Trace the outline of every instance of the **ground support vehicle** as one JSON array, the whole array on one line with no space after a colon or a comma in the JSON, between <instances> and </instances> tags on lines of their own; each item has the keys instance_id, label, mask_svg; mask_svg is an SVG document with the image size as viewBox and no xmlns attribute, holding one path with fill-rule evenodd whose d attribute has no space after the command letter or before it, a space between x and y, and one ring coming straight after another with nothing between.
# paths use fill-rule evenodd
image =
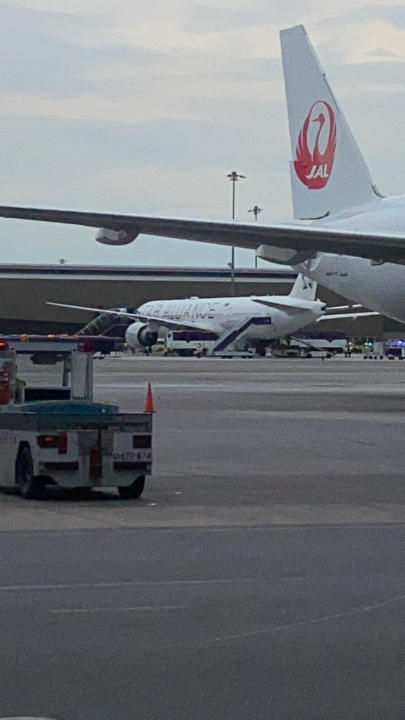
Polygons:
<instances>
[{"instance_id":1,"label":"ground support vehicle","mask_svg":"<svg viewBox=\"0 0 405 720\"><path fill-rule=\"evenodd\" d=\"M333 357L334 353L332 351L320 349L306 344L297 343L293 342L288 344L283 343L271 349L271 356L277 358L308 358L319 357L323 359Z\"/></svg>"},{"instance_id":2,"label":"ground support vehicle","mask_svg":"<svg viewBox=\"0 0 405 720\"><path fill-rule=\"evenodd\" d=\"M193 356L198 357L209 356L225 358L242 357L254 357L257 353L254 347L236 348L224 350L217 353L212 351L218 338L216 334L208 331L186 331L168 330L166 337L166 355Z\"/></svg>"},{"instance_id":3,"label":"ground support vehicle","mask_svg":"<svg viewBox=\"0 0 405 720\"><path fill-rule=\"evenodd\" d=\"M0 340L0 485L17 488L24 498L33 498L42 494L46 485L56 485L67 488L117 487L122 498L138 498L144 489L145 477L151 473L152 457L152 412L120 412L118 406L93 401L93 357L96 352L109 352L107 346L113 349L111 340L106 338L89 338L2 336Z\"/></svg>"},{"instance_id":4,"label":"ground support vehicle","mask_svg":"<svg viewBox=\"0 0 405 720\"><path fill-rule=\"evenodd\" d=\"M271 349L271 356L278 358L296 358L311 357L311 350L308 348L303 348L295 344L280 344L276 346Z\"/></svg>"},{"instance_id":5,"label":"ground support vehicle","mask_svg":"<svg viewBox=\"0 0 405 720\"><path fill-rule=\"evenodd\" d=\"M344 333L325 331L301 331L288 338L281 340L273 345L271 352L272 357L297 358L330 358L345 352L348 346L348 342Z\"/></svg>"},{"instance_id":6,"label":"ground support vehicle","mask_svg":"<svg viewBox=\"0 0 405 720\"><path fill-rule=\"evenodd\" d=\"M365 343L363 355L363 359L383 359L385 356L385 346L383 341L370 340Z\"/></svg>"},{"instance_id":7,"label":"ground support vehicle","mask_svg":"<svg viewBox=\"0 0 405 720\"><path fill-rule=\"evenodd\" d=\"M402 360L405 358L405 339L400 339L394 338L396 339L389 339L385 345L385 352L386 356L390 359L394 359L396 358Z\"/></svg>"},{"instance_id":8,"label":"ground support vehicle","mask_svg":"<svg viewBox=\"0 0 405 720\"><path fill-rule=\"evenodd\" d=\"M243 350L243 349L224 351L214 355L211 357L228 358L259 358L262 356L258 353L257 353L255 348L250 347Z\"/></svg>"},{"instance_id":9,"label":"ground support vehicle","mask_svg":"<svg viewBox=\"0 0 405 720\"><path fill-rule=\"evenodd\" d=\"M181 330L168 330L165 341L166 347L170 354L175 354L180 356L207 355L215 343L217 337L214 333L190 330L189 331Z\"/></svg>"}]
</instances>

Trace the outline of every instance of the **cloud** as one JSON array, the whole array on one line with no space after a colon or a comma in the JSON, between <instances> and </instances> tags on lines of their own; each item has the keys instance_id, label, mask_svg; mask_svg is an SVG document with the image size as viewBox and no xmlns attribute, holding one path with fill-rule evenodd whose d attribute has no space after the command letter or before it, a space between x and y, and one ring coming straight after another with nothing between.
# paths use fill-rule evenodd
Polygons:
<instances>
[{"instance_id":1,"label":"cloud","mask_svg":"<svg viewBox=\"0 0 405 720\"><path fill-rule=\"evenodd\" d=\"M364 19L372 20L373 19L382 20L390 24L394 27L401 30L405 28L405 7L403 4L399 5L390 5L376 4L378 5L373 5L363 8L358 14Z\"/></svg>"},{"instance_id":2,"label":"cloud","mask_svg":"<svg viewBox=\"0 0 405 720\"><path fill-rule=\"evenodd\" d=\"M63 13L33 10L16 5L1 5L2 19L0 26L0 62L3 71L0 76L0 92L38 96L69 97L89 93L101 92L107 83L102 79L102 71L115 65L132 64L139 68L151 67L166 60L166 55L143 47L113 44L107 40L110 27L104 19L83 15L79 16Z\"/></svg>"},{"instance_id":3,"label":"cloud","mask_svg":"<svg viewBox=\"0 0 405 720\"><path fill-rule=\"evenodd\" d=\"M70 152L69 148L75 148L75 162L96 168L113 164L133 168L152 163L159 164L160 168L197 169L210 163L213 157L217 165L227 161L229 153L228 146L240 146L246 149L250 146L250 154L255 162L260 163L260 158L251 141L251 128L241 125L236 121L223 122L204 120L181 119L171 120L162 118L153 122L143 122L130 124L112 123L99 123L87 121L66 121L49 118L3 118L0 122L2 138L8 138L7 148L3 152L3 166L7 158L11 164L19 150L29 168L41 166L41 157L47 157L46 147L55 148L50 155L57 162Z\"/></svg>"},{"instance_id":4,"label":"cloud","mask_svg":"<svg viewBox=\"0 0 405 720\"><path fill-rule=\"evenodd\" d=\"M397 59L401 56L399 54L391 50L382 47L378 47L371 50L366 53L370 56L375 57L392 59L393 58Z\"/></svg>"},{"instance_id":5,"label":"cloud","mask_svg":"<svg viewBox=\"0 0 405 720\"><path fill-rule=\"evenodd\" d=\"M217 178L225 186L224 176L237 164L242 172L250 175L250 184L262 173L274 168L287 157L288 147L280 125L285 109L278 103L270 104L264 103L262 109L251 122L242 123L231 116L225 120L162 119L130 124L87 121L69 121L50 118L30 118L6 117L0 119L0 134L7 141L3 150L0 190L2 196L8 195L10 203L81 205L88 204L101 210L105 201L111 209L130 210L134 201L139 209L145 204L145 212L159 212L163 202L168 213L171 209L162 189L167 187L167 178L177 173L176 182L169 182L181 198L181 207L188 205L192 214L203 214L198 207L205 183L214 184ZM104 178L115 177L115 185L110 182L106 190ZM186 176L186 172L194 179L194 186ZM175 205L172 193L169 200Z\"/></svg>"},{"instance_id":6,"label":"cloud","mask_svg":"<svg viewBox=\"0 0 405 720\"><path fill-rule=\"evenodd\" d=\"M403 82L405 75L405 60L396 59L394 55L394 58L388 62L372 61L364 62L348 63L343 65L340 70L340 81L346 83L347 87L351 86L352 92L356 93L367 84L369 92L372 89L381 92L392 92L397 88L402 94L403 90ZM381 52L376 55L381 58Z\"/></svg>"},{"instance_id":7,"label":"cloud","mask_svg":"<svg viewBox=\"0 0 405 720\"><path fill-rule=\"evenodd\" d=\"M259 81L264 81L267 83L270 81L280 82L281 72L281 62L279 58L263 57L255 57L238 60L235 60L229 64L230 71L234 69L239 72L240 76L246 79L250 78L256 82Z\"/></svg>"},{"instance_id":8,"label":"cloud","mask_svg":"<svg viewBox=\"0 0 405 720\"><path fill-rule=\"evenodd\" d=\"M376 21L382 21L400 30L405 29L405 6L402 4L366 4L360 7L355 8L350 12L343 13L337 16L333 15L325 19L324 23L330 25L337 24L350 26L351 23L360 23Z\"/></svg>"},{"instance_id":9,"label":"cloud","mask_svg":"<svg viewBox=\"0 0 405 720\"><path fill-rule=\"evenodd\" d=\"M188 17L183 26L184 30L191 33L216 33L235 28L259 25L265 20L265 13L264 9L250 6L246 6L238 8L219 5L196 5L189 10Z\"/></svg>"}]
</instances>

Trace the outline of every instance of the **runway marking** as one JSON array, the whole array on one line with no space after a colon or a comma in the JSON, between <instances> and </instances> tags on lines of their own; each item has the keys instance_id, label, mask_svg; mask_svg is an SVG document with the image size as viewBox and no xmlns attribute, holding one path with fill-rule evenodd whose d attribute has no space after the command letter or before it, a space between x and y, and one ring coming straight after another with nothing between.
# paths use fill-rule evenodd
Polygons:
<instances>
[{"instance_id":1,"label":"runway marking","mask_svg":"<svg viewBox=\"0 0 405 720\"><path fill-rule=\"evenodd\" d=\"M187 609L188 605L173 605L151 606L146 605L144 606L135 606L103 608L71 608L53 609L50 611L54 614L67 614L100 613L123 612L150 611L166 611Z\"/></svg>"},{"instance_id":2,"label":"runway marking","mask_svg":"<svg viewBox=\"0 0 405 720\"><path fill-rule=\"evenodd\" d=\"M263 628L251 631L215 637L211 642L220 642L230 640L234 640L291 630L292 629L325 623L332 621L363 614L370 612L401 602L405 601L405 594L391 597L386 600L370 605L365 605L354 608L350 610L300 621L295 623L285 624L277 626L267 626Z\"/></svg>"},{"instance_id":3,"label":"runway marking","mask_svg":"<svg viewBox=\"0 0 405 720\"><path fill-rule=\"evenodd\" d=\"M167 383L155 382L153 385L154 388L163 389L189 389L197 391L208 389L219 390L223 389L223 384L199 383L185 382L175 383L165 382ZM125 383L99 383L95 384L97 388L122 389L132 388L135 389L146 387L144 383L135 383L131 382Z\"/></svg>"},{"instance_id":4,"label":"runway marking","mask_svg":"<svg viewBox=\"0 0 405 720\"><path fill-rule=\"evenodd\" d=\"M147 525L138 527L126 526L87 528L57 528L49 529L35 528L30 530L26 529L0 529L0 535L17 535L21 536L46 535L57 532L59 534L70 535L101 532L106 533L128 533L149 532L175 534L179 532L218 533L271 533L304 531L322 531L337 530L345 532L349 529L364 530L395 530L399 529L402 533L405 526L405 520L394 520L384 519L375 521L369 520L356 522L352 520L339 522L277 522L264 525L258 521L252 524L207 525L201 524L159 526ZM0 592L9 590L28 589L52 589L56 585L35 586L15 585L7 586L0 586ZM246 580L237 579L224 582L246 582ZM76 585L58 585L55 587L76 587ZM191 581L171 581L179 583ZM104 584L98 587L106 587ZM131 580L128 584L133 584Z\"/></svg>"},{"instance_id":5,"label":"runway marking","mask_svg":"<svg viewBox=\"0 0 405 720\"><path fill-rule=\"evenodd\" d=\"M326 408L322 410L314 410L310 409L304 410L297 409L293 410L278 409L274 410L270 409L244 409L218 410L215 416L226 418L235 418L244 420L269 419L277 419L300 422L304 420L308 420L312 421L317 420L332 422L362 422L377 423L396 426L405 423L405 413L397 410L393 411L343 411Z\"/></svg>"},{"instance_id":6,"label":"runway marking","mask_svg":"<svg viewBox=\"0 0 405 720\"><path fill-rule=\"evenodd\" d=\"M184 390L197 392L201 391L231 393L242 393L246 390L251 393L282 394L306 395L311 394L364 395L393 397L398 398L403 397L405 391L403 380L396 383L387 383L382 386L356 383L343 385L321 384L306 385L281 382L269 379L264 382L260 380L247 383L203 382L194 383L190 382L154 382L154 389ZM97 382L95 385L97 390L102 389L137 389L144 388L144 383L125 383Z\"/></svg>"},{"instance_id":7,"label":"runway marking","mask_svg":"<svg viewBox=\"0 0 405 720\"><path fill-rule=\"evenodd\" d=\"M374 442L369 442L357 439L344 437L340 437L335 436L337 440L350 443L363 445L371 447L376 447L376 443Z\"/></svg>"},{"instance_id":8,"label":"runway marking","mask_svg":"<svg viewBox=\"0 0 405 720\"><path fill-rule=\"evenodd\" d=\"M228 579L206 579L184 580L172 580L138 581L105 582L93 583L80 583L40 584L26 585L28 584L5 585L0 586L0 592L28 592L58 590L93 589L103 589L142 586L157 586L208 585L214 585L244 583L254 583L258 582L258 578L230 578Z\"/></svg>"}]
</instances>

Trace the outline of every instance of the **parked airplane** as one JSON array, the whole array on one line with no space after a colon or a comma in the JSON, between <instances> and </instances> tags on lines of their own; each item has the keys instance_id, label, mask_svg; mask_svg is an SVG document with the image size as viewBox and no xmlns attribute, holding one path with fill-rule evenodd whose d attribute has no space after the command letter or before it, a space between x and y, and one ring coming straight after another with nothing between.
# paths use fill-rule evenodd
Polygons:
<instances>
[{"instance_id":1,"label":"parked airplane","mask_svg":"<svg viewBox=\"0 0 405 720\"><path fill-rule=\"evenodd\" d=\"M361 312L354 307L350 308L351 312L341 314L341 310L349 310L348 305L330 309L330 311L339 310L340 314L327 313L326 304L315 298L318 284L299 273L289 295L283 295L215 298L149 301L138 308L136 312L130 313L119 310L108 310L51 302L47 304L62 307L122 316L135 321L126 329L126 341L131 348L148 348L157 342L159 328L205 331L216 336L216 340L210 352L215 355L242 349L247 346L256 347L258 351L276 339L290 335L299 329L317 321L339 318L354 318L378 314L374 312Z\"/></svg>"},{"instance_id":2,"label":"parked airplane","mask_svg":"<svg viewBox=\"0 0 405 720\"><path fill-rule=\"evenodd\" d=\"M376 187L350 129L325 76L303 26L297 26L281 32L282 50L293 160L290 165L295 218L314 221L309 225L276 225L244 224L61 210L0 206L0 216L15 218L98 227L97 240L105 244L120 245L132 242L140 233L255 249L258 256L267 260L290 264L315 280L353 300L405 323L405 196L383 198Z\"/></svg>"}]
</instances>

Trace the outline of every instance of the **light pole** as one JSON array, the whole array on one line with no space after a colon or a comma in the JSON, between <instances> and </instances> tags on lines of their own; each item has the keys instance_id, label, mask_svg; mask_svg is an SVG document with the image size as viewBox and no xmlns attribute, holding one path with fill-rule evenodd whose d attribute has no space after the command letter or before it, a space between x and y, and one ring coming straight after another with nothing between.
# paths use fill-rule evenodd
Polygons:
<instances>
[{"instance_id":1,"label":"light pole","mask_svg":"<svg viewBox=\"0 0 405 720\"><path fill-rule=\"evenodd\" d=\"M248 210L249 213L253 213L255 215L254 216L256 223L258 219L258 215L262 212L262 208L261 208L257 205L254 206L254 207ZM257 256L255 252L255 269L257 269Z\"/></svg>"},{"instance_id":2,"label":"light pole","mask_svg":"<svg viewBox=\"0 0 405 720\"><path fill-rule=\"evenodd\" d=\"M235 183L240 179L246 179L246 176L240 174L236 171L232 171L226 176L232 183L232 220L235 220ZM235 248L233 245L231 248L231 265L230 263L231 271L231 296L235 296Z\"/></svg>"},{"instance_id":3,"label":"light pole","mask_svg":"<svg viewBox=\"0 0 405 720\"><path fill-rule=\"evenodd\" d=\"M258 207L260 206L255 205L253 208L248 210L248 212L253 213L255 218L255 222L256 220L257 222L258 216L262 211L262 208Z\"/></svg>"}]
</instances>

